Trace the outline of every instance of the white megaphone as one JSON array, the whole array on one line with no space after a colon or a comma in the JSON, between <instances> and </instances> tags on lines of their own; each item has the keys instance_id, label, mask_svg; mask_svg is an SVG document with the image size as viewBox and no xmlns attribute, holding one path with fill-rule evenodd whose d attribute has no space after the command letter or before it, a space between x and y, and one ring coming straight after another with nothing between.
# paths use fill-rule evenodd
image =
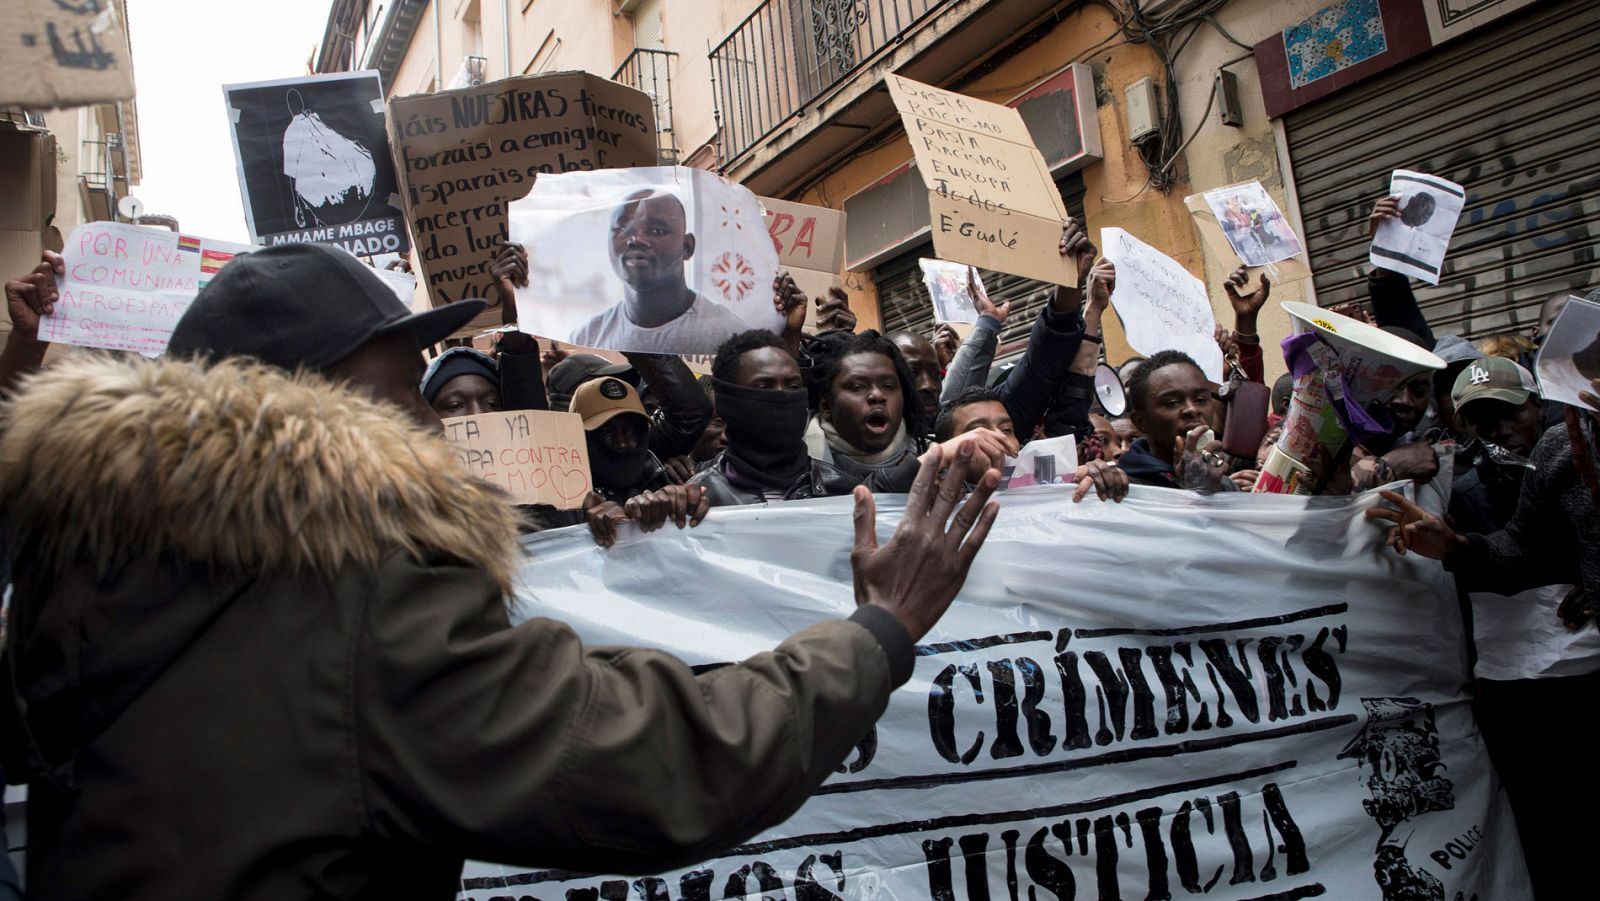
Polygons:
<instances>
[{"instance_id":1,"label":"white megaphone","mask_svg":"<svg viewBox=\"0 0 1600 901\"><path fill-rule=\"evenodd\" d=\"M1101 407L1112 417L1122 416L1126 409L1125 387L1115 370L1102 362L1097 368L1094 377L1094 390Z\"/></svg>"},{"instance_id":2,"label":"white megaphone","mask_svg":"<svg viewBox=\"0 0 1600 901\"><path fill-rule=\"evenodd\" d=\"M1401 383L1426 370L1443 370L1445 361L1421 347L1361 321L1308 304L1288 301L1279 304L1290 316L1295 335L1314 333L1317 340L1305 349L1317 366L1296 380L1282 435L1267 457L1254 488L1256 492L1313 495L1325 485L1348 440L1348 433L1336 412L1336 405L1345 401L1361 406L1387 400Z\"/></svg>"}]
</instances>

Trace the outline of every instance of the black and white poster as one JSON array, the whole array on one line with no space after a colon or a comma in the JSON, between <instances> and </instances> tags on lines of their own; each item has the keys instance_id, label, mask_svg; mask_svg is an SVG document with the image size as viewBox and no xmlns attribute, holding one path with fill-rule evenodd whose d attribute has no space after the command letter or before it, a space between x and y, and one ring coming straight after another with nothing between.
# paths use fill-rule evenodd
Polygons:
<instances>
[{"instance_id":1,"label":"black and white poster","mask_svg":"<svg viewBox=\"0 0 1600 901\"><path fill-rule=\"evenodd\" d=\"M225 103L231 121L243 203L252 243L268 246L305 241L338 245L356 254L404 253L409 246L385 129L384 102L379 74L373 70L224 86Z\"/></svg>"}]
</instances>

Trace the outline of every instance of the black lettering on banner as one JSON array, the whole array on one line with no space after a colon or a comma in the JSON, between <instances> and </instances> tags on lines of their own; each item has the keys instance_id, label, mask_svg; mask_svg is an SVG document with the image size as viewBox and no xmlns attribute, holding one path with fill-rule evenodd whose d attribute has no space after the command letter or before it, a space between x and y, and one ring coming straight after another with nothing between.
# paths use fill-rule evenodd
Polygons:
<instances>
[{"instance_id":1,"label":"black lettering on banner","mask_svg":"<svg viewBox=\"0 0 1600 901\"><path fill-rule=\"evenodd\" d=\"M957 673L964 675L973 688L976 702L982 703L984 698L976 666L964 665L959 667L952 665L947 667L936 676L930 689L929 704L929 727L935 750L947 761L969 764L975 759L983 744L984 734L981 730L966 752L958 753L956 749L954 714L954 681Z\"/></svg>"}]
</instances>

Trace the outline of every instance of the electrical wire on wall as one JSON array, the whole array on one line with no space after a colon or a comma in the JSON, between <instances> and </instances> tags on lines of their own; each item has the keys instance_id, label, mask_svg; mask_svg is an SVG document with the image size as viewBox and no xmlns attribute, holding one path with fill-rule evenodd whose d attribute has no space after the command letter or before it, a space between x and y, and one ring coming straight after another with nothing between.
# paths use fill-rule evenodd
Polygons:
<instances>
[{"instance_id":1,"label":"electrical wire on wall","mask_svg":"<svg viewBox=\"0 0 1600 901\"><path fill-rule=\"evenodd\" d=\"M1156 15L1146 15L1138 0L1091 0L1108 10L1118 22L1119 29L1129 44L1148 44L1162 64L1163 82L1160 92L1160 120L1158 130L1134 144L1148 172L1146 187L1166 193L1180 180L1174 164L1195 135L1184 137L1178 102L1176 66L1181 53L1201 28L1210 26L1230 42L1247 50L1253 49L1240 41L1214 20L1213 15L1226 5L1227 0L1188 0ZM1247 54L1229 62L1225 66L1250 58ZM1201 122L1212 109L1209 102Z\"/></svg>"}]
</instances>

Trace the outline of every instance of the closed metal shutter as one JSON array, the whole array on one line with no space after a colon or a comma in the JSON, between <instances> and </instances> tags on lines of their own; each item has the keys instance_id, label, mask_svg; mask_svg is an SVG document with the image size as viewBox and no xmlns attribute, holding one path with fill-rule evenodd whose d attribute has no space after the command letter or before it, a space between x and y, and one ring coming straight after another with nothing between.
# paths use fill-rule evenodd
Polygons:
<instances>
[{"instance_id":1,"label":"closed metal shutter","mask_svg":"<svg viewBox=\"0 0 1600 901\"><path fill-rule=\"evenodd\" d=\"M872 270L878 293L883 332L887 334L902 330L931 337L936 325L931 298L922 279L919 259L934 256L932 245L925 242L917 248L888 261ZM1007 346L1025 342L1039 309L1049 302L1055 286L1037 280L981 269L982 280L992 301L997 305L1011 299L1013 304L1002 330L997 358L1021 351L1022 347ZM1083 202L1085 185L1080 173L1073 172L1057 180L1056 184L1070 215L1084 221Z\"/></svg>"},{"instance_id":2,"label":"closed metal shutter","mask_svg":"<svg viewBox=\"0 0 1600 901\"><path fill-rule=\"evenodd\" d=\"M1440 286L1412 282L1420 304L1436 332L1472 337L1527 328L1545 297L1562 290L1580 293L1600 280L1596 251L1600 236L1600 2L1536 4L1348 90L1288 114L1284 121L1318 302L1324 306L1365 298L1369 236L1366 220L1373 204L1386 193L1391 170L1405 168L1439 175L1462 184L1469 197L1451 243Z\"/></svg>"}]
</instances>

